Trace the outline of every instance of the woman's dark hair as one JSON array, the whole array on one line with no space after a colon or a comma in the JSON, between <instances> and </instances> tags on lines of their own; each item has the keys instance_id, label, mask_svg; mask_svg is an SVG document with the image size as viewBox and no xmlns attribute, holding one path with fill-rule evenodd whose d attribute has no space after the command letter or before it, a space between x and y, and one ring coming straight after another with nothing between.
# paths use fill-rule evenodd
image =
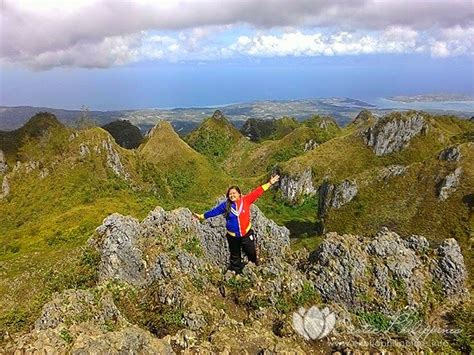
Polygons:
<instances>
[{"instance_id":1,"label":"woman's dark hair","mask_svg":"<svg viewBox=\"0 0 474 355\"><path fill-rule=\"evenodd\" d=\"M241 191L239 187L237 186L232 186L228 188L226 195L227 200L226 201L226 207L224 215L227 218L229 214L230 214L232 201L229 198L229 194L232 189L236 190L241 196Z\"/></svg>"}]
</instances>

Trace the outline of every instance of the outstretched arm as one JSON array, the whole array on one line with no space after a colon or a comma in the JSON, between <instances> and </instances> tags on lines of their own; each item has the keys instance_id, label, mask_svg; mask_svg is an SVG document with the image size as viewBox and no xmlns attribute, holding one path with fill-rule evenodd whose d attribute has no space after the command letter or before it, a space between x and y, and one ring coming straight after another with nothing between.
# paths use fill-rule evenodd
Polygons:
<instances>
[{"instance_id":1,"label":"outstretched arm","mask_svg":"<svg viewBox=\"0 0 474 355\"><path fill-rule=\"evenodd\" d=\"M249 203L253 203L254 202L262 195L264 191L269 190L270 186L277 182L279 179L279 175L274 175L276 176L272 176L268 182L258 187L248 194L246 197L248 199Z\"/></svg>"},{"instance_id":2,"label":"outstretched arm","mask_svg":"<svg viewBox=\"0 0 474 355\"><path fill-rule=\"evenodd\" d=\"M200 219L205 219L217 216L224 213L225 211L226 206L226 202L223 202L214 208L208 211L203 214L199 214L193 213L193 216Z\"/></svg>"}]
</instances>

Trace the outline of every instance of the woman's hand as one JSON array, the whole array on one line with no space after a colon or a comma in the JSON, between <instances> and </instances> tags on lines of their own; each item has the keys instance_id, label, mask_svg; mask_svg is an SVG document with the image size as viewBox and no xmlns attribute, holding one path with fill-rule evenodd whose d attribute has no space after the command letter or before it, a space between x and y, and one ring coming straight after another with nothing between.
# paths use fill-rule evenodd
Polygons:
<instances>
[{"instance_id":1,"label":"woman's hand","mask_svg":"<svg viewBox=\"0 0 474 355\"><path fill-rule=\"evenodd\" d=\"M277 182L278 182L280 177L279 175L275 175L271 177L269 181L270 184L272 185Z\"/></svg>"},{"instance_id":2,"label":"woman's hand","mask_svg":"<svg viewBox=\"0 0 474 355\"><path fill-rule=\"evenodd\" d=\"M202 214L193 213L193 217L198 219L200 220L204 219L204 215Z\"/></svg>"}]
</instances>

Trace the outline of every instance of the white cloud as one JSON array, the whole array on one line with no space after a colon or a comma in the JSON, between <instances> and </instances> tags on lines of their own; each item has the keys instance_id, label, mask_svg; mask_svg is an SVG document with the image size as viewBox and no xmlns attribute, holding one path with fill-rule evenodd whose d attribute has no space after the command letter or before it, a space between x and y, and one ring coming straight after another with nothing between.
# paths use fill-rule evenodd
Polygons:
<instances>
[{"instance_id":1,"label":"white cloud","mask_svg":"<svg viewBox=\"0 0 474 355\"><path fill-rule=\"evenodd\" d=\"M432 56L437 57L448 57L450 54L450 52L446 43L444 42L437 41L435 42L434 42L430 49L431 51Z\"/></svg>"},{"instance_id":2,"label":"white cloud","mask_svg":"<svg viewBox=\"0 0 474 355\"><path fill-rule=\"evenodd\" d=\"M133 1L111 0L47 0L2 0L0 7L0 59L5 62L23 64L36 68L48 68L59 66L105 67L144 59L205 60L221 55L228 56L243 54L254 56L325 55L426 52L436 56L472 54L474 33L474 7L471 0L425 0L421 1L397 0L253 0L165 1L139 0ZM248 25L258 33L240 37L230 46L219 40L218 33L229 32L243 24ZM281 35L273 35L275 27L283 31ZM317 27L330 35L315 33Z\"/></svg>"},{"instance_id":3,"label":"white cloud","mask_svg":"<svg viewBox=\"0 0 474 355\"><path fill-rule=\"evenodd\" d=\"M390 28L388 31L371 35L356 33L344 32L338 32L331 35L324 35L320 33L312 34L306 34L299 32L285 33L280 36L268 35L258 35L252 38L246 37L241 37L233 44L229 48L230 52L246 54L252 56L264 57L283 56L320 56L343 55L352 55L382 53L408 53L416 50L417 33L410 30Z\"/></svg>"}]
</instances>

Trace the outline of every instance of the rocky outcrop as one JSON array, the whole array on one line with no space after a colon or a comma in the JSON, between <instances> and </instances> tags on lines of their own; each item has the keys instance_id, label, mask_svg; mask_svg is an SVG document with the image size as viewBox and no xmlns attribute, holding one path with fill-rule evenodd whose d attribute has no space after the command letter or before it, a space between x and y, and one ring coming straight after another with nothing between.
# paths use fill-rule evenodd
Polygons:
<instances>
[{"instance_id":1,"label":"rocky outcrop","mask_svg":"<svg viewBox=\"0 0 474 355\"><path fill-rule=\"evenodd\" d=\"M167 212L158 206L141 222L132 217L114 214L106 218L101 226L97 228L98 237L93 241L101 251L101 262L99 268L99 280L115 279L122 280L137 286L147 285L155 281L179 277L181 273L192 274L205 263L217 266L222 269L226 267L228 262L228 247L225 238L225 221L223 217L212 218L201 224L193 218L190 210L183 208ZM252 206L252 224L254 229L258 234L262 257L281 257L287 250L289 246L289 231L284 227L279 227L273 221L266 219L256 206ZM172 253L172 258L167 251L171 246L180 247L180 251Z\"/></svg>"},{"instance_id":2,"label":"rocky outcrop","mask_svg":"<svg viewBox=\"0 0 474 355\"><path fill-rule=\"evenodd\" d=\"M311 151L309 150L314 150L315 148L319 146L318 142L312 139L311 139L306 142L305 143L304 148L304 152Z\"/></svg>"},{"instance_id":3,"label":"rocky outcrop","mask_svg":"<svg viewBox=\"0 0 474 355\"><path fill-rule=\"evenodd\" d=\"M218 110L216 110L213 114L211 118L216 120L220 120L228 122L227 121L227 120L223 114L222 111Z\"/></svg>"},{"instance_id":4,"label":"rocky outcrop","mask_svg":"<svg viewBox=\"0 0 474 355\"><path fill-rule=\"evenodd\" d=\"M118 153L113 147L112 143L109 139L102 141L102 147L105 149L107 157L107 166L113 170L115 174L122 177L126 180L130 180L130 175L125 169L120 159L120 155Z\"/></svg>"},{"instance_id":5,"label":"rocky outcrop","mask_svg":"<svg viewBox=\"0 0 474 355\"><path fill-rule=\"evenodd\" d=\"M459 146L453 146L445 149L441 151L438 157L439 160L442 160L452 162L456 162L460 160L462 155L461 154L461 150L460 152Z\"/></svg>"},{"instance_id":6,"label":"rocky outcrop","mask_svg":"<svg viewBox=\"0 0 474 355\"><path fill-rule=\"evenodd\" d=\"M8 170L8 166L6 160L6 159L2 150L0 150L0 174L6 174Z\"/></svg>"},{"instance_id":7,"label":"rocky outcrop","mask_svg":"<svg viewBox=\"0 0 474 355\"><path fill-rule=\"evenodd\" d=\"M90 154L90 150L88 146L86 144L82 143L81 142L79 149L79 153L81 157L85 157Z\"/></svg>"},{"instance_id":8,"label":"rocky outcrop","mask_svg":"<svg viewBox=\"0 0 474 355\"><path fill-rule=\"evenodd\" d=\"M433 294L442 300L446 295L460 297L465 295L466 269L459 246L454 239L447 240L436 250L430 249L427 240L421 236L411 236L405 239L385 228L372 238L353 235L339 235L335 233L328 233L320 246L309 257L308 275L325 301L341 303L353 310L375 309L394 314L406 306L418 308L429 302ZM442 285L442 295L437 294L437 282Z\"/></svg>"},{"instance_id":9,"label":"rocky outcrop","mask_svg":"<svg viewBox=\"0 0 474 355\"><path fill-rule=\"evenodd\" d=\"M2 186L2 191L0 195L0 199L6 198L10 193L10 186L8 181L8 177L6 176L3 177Z\"/></svg>"},{"instance_id":10,"label":"rocky outcrop","mask_svg":"<svg viewBox=\"0 0 474 355\"><path fill-rule=\"evenodd\" d=\"M337 209L350 202L356 195L358 191L358 187L355 181L345 180L341 184L337 185L333 185L326 181L321 185L319 189L318 210L318 217L324 217L331 207Z\"/></svg>"},{"instance_id":11,"label":"rocky outcrop","mask_svg":"<svg viewBox=\"0 0 474 355\"><path fill-rule=\"evenodd\" d=\"M402 165L390 165L381 169L379 175L380 179L385 180L387 180L394 177L406 175L405 174L407 170L407 167Z\"/></svg>"},{"instance_id":12,"label":"rocky outcrop","mask_svg":"<svg viewBox=\"0 0 474 355\"><path fill-rule=\"evenodd\" d=\"M142 259L142 254L135 244L135 242L140 232L140 226L138 221L134 218L129 216L125 216L115 213L106 218L101 226L97 228L97 232L103 239L101 246L102 254L99 273L101 280L108 279L117 279L125 281L135 285L139 285L143 283L145 279L144 270L145 272L145 265Z\"/></svg>"},{"instance_id":13,"label":"rocky outcrop","mask_svg":"<svg viewBox=\"0 0 474 355\"><path fill-rule=\"evenodd\" d=\"M467 274L463 258L459 244L457 243L455 239L448 239L443 242L443 244L437 248L437 263L434 269L433 274L436 281L440 284L445 295L450 296L455 296L459 294L459 290L462 289L467 278Z\"/></svg>"},{"instance_id":14,"label":"rocky outcrop","mask_svg":"<svg viewBox=\"0 0 474 355\"><path fill-rule=\"evenodd\" d=\"M40 164L39 161L27 161L25 164L25 169L26 173L29 173L39 168Z\"/></svg>"},{"instance_id":15,"label":"rocky outcrop","mask_svg":"<svg viewBox=\"0 0 474 355\"><path fill-rule=\"evenodd\" d=\"M445 201L456 189L459 184L460 178L462 173L462 169L463 168L459 167L455 169L455 171L449 174L443 179L439 185L438 190L438 197L440 201Z\"/></svg>"},{"instance_id":16,"label":"rocky outcrop","mask_svg":"<svg viewBox=\"0 0 474 355\"><path fill-rule=\"evenodd\" d=\"M94 289L94 293L88 290L67 290L60 294L56 293L51 301L44 306L41 315L36 322L33 331L16 339L5 347L7 353L54 353L95 354L99 353L116 354L125 352L132 353L152 353L175 354L170 344L170 336L158 339L149 332L129 323L121 314L115 305L111 294L104 289Z\"/></svg>"},{"instance_id":17,"label":"rocky outcrop","mask_svg":"<svg viewBox=\"0 0 474 355\"><path fill-rule=\"evenodd\" d=\"M374 124L362 132L362 136L366 144L370 147L372 147L377 156L382 156L405 149L413 138L420 134L426 133L428 129L428 125L422 114L415 112L405 116L397 117L387 116L379 120Z\"/></svg>"},{"instance_id":18,"label":"rocky outcrop","mask_svg":"<svg viewBox=\"0 0 474 355\"><path fill-rule=\"evenodd\" d=\"M311 169L307 168L309 169L304 170L301 174L292 176L288 175L283 175L280 180L280 189L283 199L292 204L296 204L305 196L313 196L317 193L317 189L313 186Z\"/></svg>"}]
</instances>

